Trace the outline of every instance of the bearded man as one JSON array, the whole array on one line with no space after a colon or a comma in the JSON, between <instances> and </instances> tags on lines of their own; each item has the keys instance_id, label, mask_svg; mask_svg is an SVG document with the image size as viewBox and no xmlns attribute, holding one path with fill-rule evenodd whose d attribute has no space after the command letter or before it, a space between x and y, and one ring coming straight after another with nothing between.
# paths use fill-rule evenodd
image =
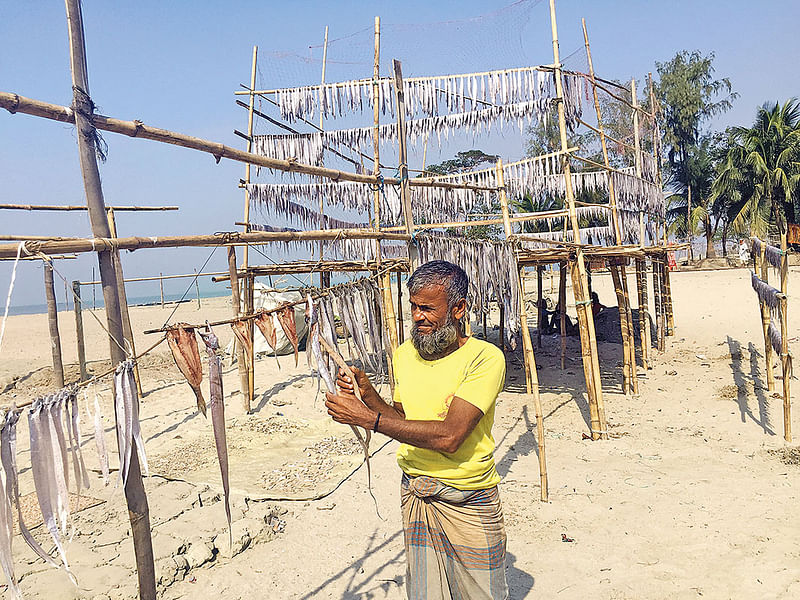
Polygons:
<instances>
[{"instance_id":1,"label":"bearded man","mask_svg":"<svg viewBox=\"0 0 800 600\"><path fill-rule=\"evenodd\" d=\"M400 346L392 357L395 382L393 404L386 403L378 394L363 371L352 369L364 403L354 397L354 382L340 370L337 380L338 394L327 394L326 403L329 414L338 422L368 428L398 440L397 461L402 471L401 502L407 563L407 592L409 600L500 600L508 597L505 573L506 536L497 485L501 479L495 469L493 427L496 399L505 381L505 355L493 344L466 336L462 323L467 311L468 277L459 266L443 261L431 261L419 267L408 280L412 322L411 339Z\"/></svg>"}]
</instances>

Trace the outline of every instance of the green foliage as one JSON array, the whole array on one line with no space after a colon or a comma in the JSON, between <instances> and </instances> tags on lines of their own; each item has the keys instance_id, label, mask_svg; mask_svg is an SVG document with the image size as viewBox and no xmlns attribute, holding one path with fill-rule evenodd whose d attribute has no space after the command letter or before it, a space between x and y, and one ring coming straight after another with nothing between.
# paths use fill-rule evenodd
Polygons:
<instances>
[{"instance_id":1,"label":"green foliage","mask_svg":"<svg viewBox=\"0 0 800 600\"><path fill-rule=\"evenodd\" d=\"M764 104L758 111L754 124L751 128L735 127L728 130L727 149L716 178L713 183L713 195L717 202L726 206L734 231L765 235L773 226L783 232L786 221L797 223L800 219L800 103L794 97L781 105L777 102Z\"/></svg>"},{"instance_id":2,"label":"green foliage","mask_svg":"<svg viewBox=\"0 0 800 600\"><path fill-rule=\"evenodd\" d=\"M669 62L655 64L660 78L655 88L656 95L662 106L665 127L664 134L664 142L670 147L669 158L671 165L684 160L689 147L697 144L702 136L702 127L709 119L730 109L733 101L739 95L733 91L729 78L714 79L713 53L703 57L697 50L691 52L685 51L678 52Z\"/></svg>"},{"instance_id":3,"label":"green foliage","mask_svg":"<svg viewBox=\"0 0 800 600\"><path fill-rule=\"evenodd\" d=\"M489 155L480 150L474 149L466 151L458 152L455 158L441 163L424 167L427 174L444 175L474 170L478 167L486 163L495 164L500 157L497 155Z\"/></svg>"}]
</instances>

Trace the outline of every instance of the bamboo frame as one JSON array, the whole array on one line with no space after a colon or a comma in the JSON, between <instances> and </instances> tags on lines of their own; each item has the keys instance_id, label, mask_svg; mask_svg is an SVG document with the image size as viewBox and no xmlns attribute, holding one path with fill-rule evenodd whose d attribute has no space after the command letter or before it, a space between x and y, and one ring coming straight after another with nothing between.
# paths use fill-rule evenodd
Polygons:
<instances>
[{"instance_id":1,"label":"bamboo frame","mask_svg":"<svg viewBox=\"0 0 800 600\"><path fill-rule=\"evenodd\" d=\"M57 303L55 295L53 269L49 262L43 261L44 285L44 289L47 307L49 336L50 336L54 383L58 389L63 388L65 383L61 349L61 343L58 324Z\"/></svg>"},{"instance_id":2,"label":"bamboo frame","mask_svg":"<svg viewBox=\"0 0 800 600\"><path fill-rule=\"evenodd\" d=\"M781 254L780 277L782 298L780 306L781 334L781 351L782 381L783 406L784 438L786 442L792 443L791 406L791 396L790 381L792 368L788 345L788 304L787 300L788 288L788 244L787 233L784 229L781 233Z\"/></svg>"},{"instance_id":3,"label":"bamboo frame","mask_svg":"<svg viewBox=\"0 0 800 600\"><path fill-rule=\"evenodd\" d=\"M88 211L87 206L83 205L48 205L14 204L0 204L0 210L50 211ZM174 211L180 210L178 206L134 206L126 205L124 206L106 206L106 210L112 210L117 212Z\"/></svg>"}]
</instances>

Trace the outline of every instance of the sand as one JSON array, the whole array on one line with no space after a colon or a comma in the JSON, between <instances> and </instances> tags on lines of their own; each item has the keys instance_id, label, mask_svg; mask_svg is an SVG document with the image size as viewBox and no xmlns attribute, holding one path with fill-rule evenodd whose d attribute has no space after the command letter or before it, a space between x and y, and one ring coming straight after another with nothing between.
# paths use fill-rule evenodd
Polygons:
<instances>
[{"instance_id":1,"label":"sand","mask_svg":"<svg viewBox=\"0 0 800 600\"><path fill-rule=\"evenodd\" d=\"M781 398L766 390L759 314L746 269L672 274L676 332L646 374L640 369L640 397L620 394L621 346L611 343L599 344L610 441L584 441L588 417L578 339L569 339L567 370L559 369L559 337L546 335L537 354L544 412L551 501L541 504L533 409L526 396L519 357L509 357L507 387L498 400L495 433L508 540L508 576L511 598L800 598L799 516L800 450L783 442ZM253 415L243 415L236 367L226 367L225 378L234 508L233 546L228 540L210 423L196 414L194 399L163 345L143 362L142 428L154 476L146 478L160 595L167 600L189 597L387 599L403 599L405 571L399 509L399 471L394 461L395 443L378 434L373 442L371 499L363 466L347 478L360 462L349 429L330 423L304 361L282 356L280 372L271 356L256 362L256 397ZM19 536L14 539L15 564L26 598L133 598L136 592L132 545L123 494L113 484L103 487L92 439L85 438L84 449L93 479L88 495L103 502L75 514L75 533L67 554L79 585L75 589L64 574L38 562ZM2 405L48 390L50 351L44 314L10 317L0 368ZM182 305L171 320L202 321L227 317L231 310L224 298ZM131 309L135 331L162 324L171 310L157 306ZM99 326L86 316L88 357L100 362L109 351ZM32 492L25 420L19 427L22 494ZM71 312L59 315L66 362L75 362L74 327ZM108 383L96 386L106 414L107 444L114 447ZM609 275L595 275L592 281L604 304L615 304ZM800 306L800 277L791 269L789 307ZM137 348L145 348L154 338L137 334ZM800 313L791 312L790 336L800 322ZM223 345L231 338L228 327L217 328ZM800 435L800 418L794 417L794 430ZM798 353L797 337L789 345ZM45 541L41 526L34 533Z\"/></svg>"}]
</instances>

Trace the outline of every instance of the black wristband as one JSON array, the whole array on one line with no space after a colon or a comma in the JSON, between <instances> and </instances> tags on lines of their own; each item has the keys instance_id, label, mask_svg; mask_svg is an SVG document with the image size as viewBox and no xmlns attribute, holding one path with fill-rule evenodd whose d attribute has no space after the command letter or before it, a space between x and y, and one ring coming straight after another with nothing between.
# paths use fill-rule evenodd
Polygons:
<instances>
[{"instance_id":1,"label":"black wristband","mask_svg":"<svg viewBox=\"0 0 800 600\"><path fill-rule=\"evenodd\" d=\"M373 428L373 432L378 432L378 428L381 415L381 414L382 413L378 412Z\"/></svg>"}]
</instances>

